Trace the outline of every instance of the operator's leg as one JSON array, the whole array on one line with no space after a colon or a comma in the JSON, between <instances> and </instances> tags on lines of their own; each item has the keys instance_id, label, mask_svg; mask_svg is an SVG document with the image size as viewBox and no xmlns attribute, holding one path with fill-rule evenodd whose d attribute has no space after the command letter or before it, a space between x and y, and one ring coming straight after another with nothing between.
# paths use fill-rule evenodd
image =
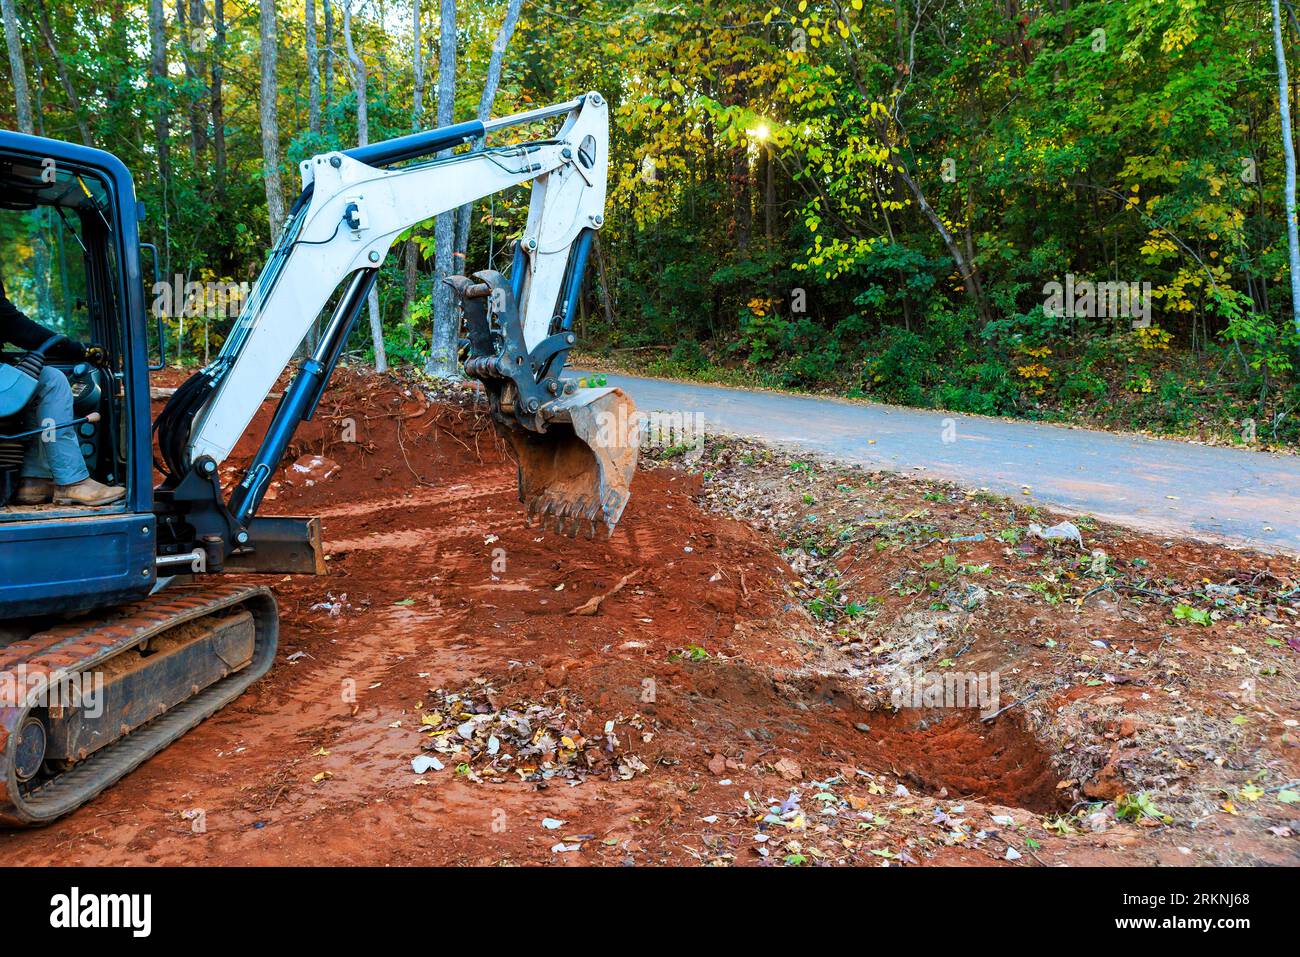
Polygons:
<instances>
[{"instance_id":1,"label":"operator's leg","mask_svg":"<svg viewBox=\"0 0 1300 957\"><path fill-rule=\"evenodd\" d=\"M24 431L41 430L27 439L20 481L15 499L20 504L40 504L52 501L53 484L50 449L60 441L59 433L50 431L47 425L72 418L72 395L67 381L57 370L46 368L41 372L33 399L24 410L22 425ZM63 476L78 481L87 476L78 451L77 457L80 471L68 474L64 457L58 458ZM70 441L73 449L77 450L76 437L62 438L65 445ZM71 429L59 431L70 433Z\"/></svg>"},{"instance_id":2,"label":"operator's leg","mask_svg":"<svg viewBox=\"0 0 1300 957\"><path fill-rule=\"evenodd\" d=\"M55 424L68 422L74 417L71 387L63 373L48 367L42 370L34 398L28 409L28 429L42 429L40 434L29 442L22 471L23 478L17 499L21 504L37 504L52 499L58 504L95 506L111 504L124 496L123 488L105 486L90 477L80 450L80 444L73 426L54 429Z\"/></svg>"},{"instance_id":3,"label":"operator's leg","mask_svg":"<svg viewBox=\"0 0 1300 957\"><path fill-rule=\"evenodd\" d=\"M27 429L42 429L41 433L28 441L22 473L23 478L51 479L57 485L75 485L89 477L80 449L74 426L54 430L49 427L55 424L67 422L73 418L73 399L70 386L65 376L56 369L46 367L41 372L34 398L27 408Z\"/></svg>"}]
</instances>

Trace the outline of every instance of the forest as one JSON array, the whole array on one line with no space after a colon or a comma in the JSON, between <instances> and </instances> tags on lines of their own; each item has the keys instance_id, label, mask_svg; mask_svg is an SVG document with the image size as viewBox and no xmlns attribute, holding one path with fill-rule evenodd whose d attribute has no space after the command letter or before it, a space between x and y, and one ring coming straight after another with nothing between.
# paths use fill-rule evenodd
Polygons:
<instances>
[{"instance_id":1,"label":"forest","mask_svg":"<svg viewBox=\"0 0 1300 957\"><path fill-rule=\"evenodd\" d=\"M315 154L491 114L495 117L599 90L611 103L612 155L607 213L577 322L582 359L658 375L859 397L910 405L1282 446L1300 438L1297 313L1288 241L1287 173L1293 81L1282 72L1300 40L1300 22L1290 4L1217 0L784 0L780 3L614 0L327 0L1 0L7 55L0 64L0 120L5 128L92 145L118 155L133 173L166 284L200 282L231 290L254 279L299 187L297 163ZM433 328L448 307L443 275L507 264L528 208L524 187L411 229L385 263L370 324L359 323L352 344L356 362L439 367ZM200 364L220 345L230 313L171 296L165 309L175 363Z\"/></svg>"}]
</instances>

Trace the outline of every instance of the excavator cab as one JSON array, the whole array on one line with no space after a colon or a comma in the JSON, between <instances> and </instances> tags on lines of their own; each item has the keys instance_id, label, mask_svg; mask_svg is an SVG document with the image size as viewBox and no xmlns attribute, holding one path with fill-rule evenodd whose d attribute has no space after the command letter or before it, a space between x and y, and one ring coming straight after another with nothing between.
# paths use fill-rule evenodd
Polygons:
<instances>
[{"instance_id":1,"label":"excavator cab","mask_svg":"<svg viewBox=\"0 0 1300 957\"><path fill-rule=\"evenodd\" d=\"M137 230L139 211L130 174L113 155L81 146L5 132L0 133L0 281L11 304L52 334L44 343L19 348L9 341L0 346L0 617L73 611L146 595L154 584L154 540L150 482L147 329ZM127 488L123 500L98 508L17 504L13 494L28 451L57 430L74 429L79 453L91 478ZM68 379L74 407L66 423L34 419L35 386L43 368ZM85 354L70 352L69 341L87 346Z\"/></svg>"}]
</instances>

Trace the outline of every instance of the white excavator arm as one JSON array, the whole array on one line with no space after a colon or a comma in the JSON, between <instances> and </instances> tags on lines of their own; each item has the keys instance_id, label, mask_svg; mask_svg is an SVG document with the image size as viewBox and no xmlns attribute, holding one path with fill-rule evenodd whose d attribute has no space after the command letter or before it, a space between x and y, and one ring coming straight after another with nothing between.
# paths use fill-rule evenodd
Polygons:
<instances>
[{"instance_id":1,"label":"white excavator arm","mask_svg":"<svg viewBox=\"0 0 1300 957\"><path fill-rule=\"evenodd\" d=\"M395 238L414 225L511 186L531 183L530 209L508 278L492 270L446 280L459 298L470 333L465 372L482 382L494 421L514 447L519 467L520 496L532 514L567 534L612 532L626 502L637 455L635 408L618 389L580 389L559 375L576 338L570 329L594 232L603 225L609 140L607 103L599 94L590 93L568 102L486 122L469 122L367 146L315 156L301 164L303 187L266 265L217 358L181 386L154 422L165 480L155 491L155 508L166 528L165 553L184 561L198 541L216 564L260 546L249 525L300 421L310 419ZM225 503L217 466L230 455L316 319L332 300L332 311L312 354L302 362L283 393L266 438ZM482 140L494 131L560 116L566 117L554 138L450 154L452 146Z\"/></svg>"},{"instance_id":2,"label":"white excavator arm","mask_svg":"<svg viewBox=\"0 0 1300 957\"><path fill-rule=\"evenodd\" d=\"M583 229L599 229L603 223L609 138L607 104L599 94L590 93L574 101L484 123L486 133L567 112L567 118L555 139L473 151L398 169L377 169L341 151L318 155L300 164L305 195L310 196L292 215L214 366L219 376L190 433L189 461L206 457L220 464L230 453L335 290L361 271L379 269L399 234L414 225L512 186L532 182L530 210L520 245L526 258L526 277L518 302L525 343L532 349L548 334L573 243Z\"/></svg>"}]
</instances>

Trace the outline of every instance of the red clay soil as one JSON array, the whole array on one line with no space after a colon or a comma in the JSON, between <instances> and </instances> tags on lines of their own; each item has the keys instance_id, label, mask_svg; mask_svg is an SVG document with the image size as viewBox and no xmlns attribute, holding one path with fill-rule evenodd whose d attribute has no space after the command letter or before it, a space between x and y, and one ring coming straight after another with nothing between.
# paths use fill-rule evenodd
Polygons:
<instances>
[{"instance_id":1,"label":"red clay soil","mask_svg":"<svg viewBox=\"0 0 1300 957\"><path fill-rule=\"evenodd\" d=\"M1008 842L990 818L1000 814L1036 840L1018 862L1179 860L1173 839L1146 848L1139 828L1063 839L1042 829L1043 817L1070 804L1047 750L1012 714L982 724L974 713L872 711L846 679L818 673L826 653L812 619L794 596L796 580L772 535L701 507L699 477L666 467L640 471L624 518L610 541L570 540L528 525L516 495L514 468L488 422L469 407L427 401L401 381L340 372L314 422L304 425L285 463L316 454L339 464L335 474L319 481L287 464L263 512L321 516L331 572L326 578L280 577L271 582L282 611L277 665L249 692L81 810L41 830L0 833L0 864L498 864L1002 862ZM499 702L561 702L585 737L598 739L611 721L618 751L645 766L627 780L609 772L545 781L475 781L476 758L416 775L411 759L424 754L431 691L484 688ZM766 808L796 793L811 822L790 821L763 856ZM983 821L978 840L941 840L940 816L960 813ZM833 794L842 816L815 815L819 794ZM570 613L626 580L591 616ZM227 480L250 456L254 442L245 442L227 465ZM260 437L273 409L268 402L249 434Z\"/></svg>"}]
</instances>

